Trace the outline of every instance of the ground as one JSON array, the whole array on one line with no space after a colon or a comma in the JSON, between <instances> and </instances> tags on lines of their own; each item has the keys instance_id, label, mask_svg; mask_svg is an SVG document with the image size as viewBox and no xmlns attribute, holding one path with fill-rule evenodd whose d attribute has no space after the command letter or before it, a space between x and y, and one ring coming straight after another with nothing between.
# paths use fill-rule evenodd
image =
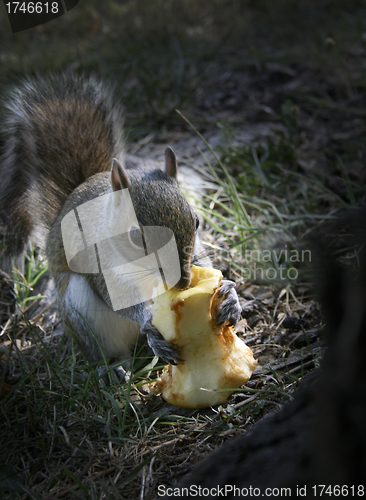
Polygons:
<instances>
[{"instance_id":1,"label":"ground","mask_svg":"<svg viewBox=\"0 0 366 500\"><path fill-rule=\"evenodd\" d=\"M180 166L182 185L200 214L203 240L212 259L225 276L236 281L243 312L236 331L252 349L259 365L250 381L223 405L202 411L185 411L166 405L160 397L147 394L146 385L161 368L146 350L136 353L130 378L124 383L99 387L96 372L62 331L52 289L39 252L30 253L22 276L0 275L0 340L2 395L0 430L0 484L5 498L156 498L158 484L171 485L194 467L204 456L227 440L245 432L268 413L276 411L290 400L306 374L319 366L326 344L323 315L316 296L317 275L321 273L316 257L316 242L330 246L343 265L356 270L358 249L344 234L330 232L329 225L337 216L362 204L365 194L365 127L366 7L362 1L306 1L296 5L290 0L246 2L226 1L201 4L189 0L110 2L100 4L96 1L83 2L62 18L22 33L12 34L5 16L1 19L0 85L4 88L26 75L62 71L93 74L116 83L116 91L125 108L128 153L161 161L166 145L174 147ZM35 302L26 299L39 291L48 297Z\"/></svg>"}]
</instances>

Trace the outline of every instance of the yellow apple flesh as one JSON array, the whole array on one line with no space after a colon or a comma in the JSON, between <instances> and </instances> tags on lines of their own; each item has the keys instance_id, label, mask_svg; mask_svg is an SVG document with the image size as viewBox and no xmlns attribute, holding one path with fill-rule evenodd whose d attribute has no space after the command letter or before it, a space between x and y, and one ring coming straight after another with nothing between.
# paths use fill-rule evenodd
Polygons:
<instances>
[{"instance_id":1,"label":"yellow apple flesh","mask_svg":"<svg viewBox=\"0 0 366 500\"><path fill-rule=\"evenodd\" d=\"M160 392L165 400L177 406L196 408L206 407L225 402L234 389L240 387L249 380L257 363L250 349L235 333L232 327L225 325L218 327L215 320L216 308L222 299L216 296L222 277L221 271L193 266L191 288L181 291L171 290L165 291L163 284L157 288L158 296L153 300L152 311L152 323L168 342L173 342L180 350L180 356L184 361L175 365L167 365L155 385L155 391Z\"/></svg>"}]
</instances>

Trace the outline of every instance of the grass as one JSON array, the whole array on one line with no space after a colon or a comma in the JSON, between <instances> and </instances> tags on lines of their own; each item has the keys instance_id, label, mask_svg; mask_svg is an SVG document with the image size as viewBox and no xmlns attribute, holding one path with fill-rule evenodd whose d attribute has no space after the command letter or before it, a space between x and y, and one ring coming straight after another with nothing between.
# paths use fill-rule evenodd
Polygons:
<instances>
[{"instance_id":1,"label":"grass","mask_svg":"<svg viewBox=\"0 0 366 500\"><path fill-rule=\"evenodd\" d=\"M14 266L13 277L14 289L17 305L20 311L24 311L26 304L30 301L38 300L45 297L39 294L35 295L33 294L34 288L42 277L48 270L48 266L40 256L40 253L36 254L33 244L31 245L30 250L27 255L25 262L26 272L24 273L15 267Z\"/></svg>"},{"instance_id":2,"label":"grass","mask_svg":"<svg viewBox=\"0 0 366 500\"><path fill-rule=\"evenodd\" d=\"M312 249L309 245L308 234L322 223L334 221L341 210L349 210L357 206L355 190L356 184L350 181L346 169L342 170L344 184L347 188L343 198L330 189L316 176L303 176L298 164L297 151L301 144L295 122L288 119L285 104L282 122L286 128L276 132L267 138L264 144L257 145L249 144L222 148L217 152L213 151L207 141L187 118L182 115L194 132L198 134L207 148L215 159L215 164L211 163L204 154L207 178L218 186L214 192L207 192L196 199L198 210L206 222L217 244L208 244L211 255L226 263L229 267L227 274L230 279L247 279L255 283L272 283L278 287L286 287L311 279L312 261Z\"/></svg>"},{"instance_id":3,"label":"grass","mask_svg":"<svg viewBox=\"0 0 366 500\"><path fill-rule=\"evenodd\" d=\"M249 382L221 406L192 412L169 406L147 389L163 367L143 345L135 352L125 381L115 379L111 365L102 374L99 366L91 366L76 344L62 332L59 314L49 294L46 268L40 254L30 249L24 268L12 276L0 274L0 495L4 498L61 499L65 498L116 499L155 498L159 484L169 485L190 471L197 462L228 439L244 433L261 418L290 400L305 375L319 366L324 349L322 314L315 298L314 277L307 262L296 261L294 253L309 250L308 237L323 228L339 214L360 204L366 195L362 174L365 155L363 110L365 80L360 72L365 28L364 2L294 2L262 0L258 2L215 1L199 3L188 0L162 1L97 2L90 0L73 9L69 15L35 30L9 37L6 17L0 18L1 86L25 74L67 70L93 73L118 82L118 95L125 104L129 141L147 156L170 141L173 146L186 136L187 163L195 165L208 182L208 189L196 197L197 209L204 219L203 234L206 247L225 277L236 280L244 315L237 327L238 333L252 349L260 365ZM337 233L331 242L343 264L357 269L358 249ZM250 141L241 140L241 132L264 120L275 131ZM202 154L193 153L189 140L199 134ZM210 147L212 130L226 138L220 146ZM106 375L113 382L102 385ZM151 134L152 144L144 142ZM265 273L274 268L275 276Z\"/></svg>"},{"instance_id":4,"label":"grass","mask_svg":"<svg viewBox=\"0 0 366 500\"><path fill-rule=\"evenodd\" d=\"M88 361L76 353L72 341L68 348L62 338L59 344L48 345L32 325L28 323L28 333L33 341L34 354L32 358L14 343L6 355L10 364L16 364L20 374L8 395L3 399L1 411L3 420L1 436L1 452L7 456L7 465L0 470L7 483L1 483L3 498L22 498L26 492L33 498L93 498L102 494L107 498L137 498L142 489L141 470L149 477L148 465L154 463L153 485L145 485L150 493L157 481L170 483L175 471L168 472L165 460L177 462L184 450L195 448L202 450L226 436L235 434L241 424L247 426L272 408L276 408L291 395L303 375L301 365L297 359L298 370L292 374L273 369L266 375L256 376L248 386L240 390L230 403L211 410L181 414L178 409L162 409L160 404L146 392L146 383L150 381L151 371L158 367L137 352L132 363L137 365L126 382L100 387L97 367L90 367Z\"/></svg>"}]
</instances>

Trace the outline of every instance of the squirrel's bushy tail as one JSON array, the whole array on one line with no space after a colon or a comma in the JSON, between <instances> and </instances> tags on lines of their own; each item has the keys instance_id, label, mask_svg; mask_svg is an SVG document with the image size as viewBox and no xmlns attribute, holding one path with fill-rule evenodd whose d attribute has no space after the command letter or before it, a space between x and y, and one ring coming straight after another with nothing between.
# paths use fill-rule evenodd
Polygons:
<instances>
[{"instance_id":1,"label":"squirrel's bushy tail","mask_svg":"<svg viewBox=\"0 0 366 500\"><path fill-rule=\"evenodd\" d=\"M110 169L112 157L116 157L119 161L123 161L124 146L123 141L123 119L120 106L115 103L110 89L93 78L83 78L72 75L63 75L47 79L26 80L3 97L1 124L2 136L0 140L0 233L3 237L0 243L0 265L7 267L12 257L21 255L30 236L34 237L37 243L42 245L49 229L69 194L90 176Z\"/></svg>"}]
</instances>

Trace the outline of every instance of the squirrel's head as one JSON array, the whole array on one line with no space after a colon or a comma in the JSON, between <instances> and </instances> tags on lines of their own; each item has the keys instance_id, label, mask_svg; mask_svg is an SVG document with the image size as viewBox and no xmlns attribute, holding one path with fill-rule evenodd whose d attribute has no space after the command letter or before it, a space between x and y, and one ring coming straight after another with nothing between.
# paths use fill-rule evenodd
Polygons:
<instances>
[{"instance_id":1,"label":"squirrel's head","mask_svg":"<svg viewBox=\"0 0 366 500\"><path fill-rule=\"evenodd\" d=\"M191 272L193 252L198 226L198 218L179 189L177 181L177 167L175 155L171 148L167 148L165 152L165 169L153 168L140 168L136 165L125 169L115 158L112 163L111 178L113 190L128 189L132 200L137 218L141 228L148 227L164 227L173 231L178 252L181 276L173 288L184 289L189 287L191 279ZM158 250L161 246L160 233L156 230L154 247Z\"/></svg>"}]
</instances>

